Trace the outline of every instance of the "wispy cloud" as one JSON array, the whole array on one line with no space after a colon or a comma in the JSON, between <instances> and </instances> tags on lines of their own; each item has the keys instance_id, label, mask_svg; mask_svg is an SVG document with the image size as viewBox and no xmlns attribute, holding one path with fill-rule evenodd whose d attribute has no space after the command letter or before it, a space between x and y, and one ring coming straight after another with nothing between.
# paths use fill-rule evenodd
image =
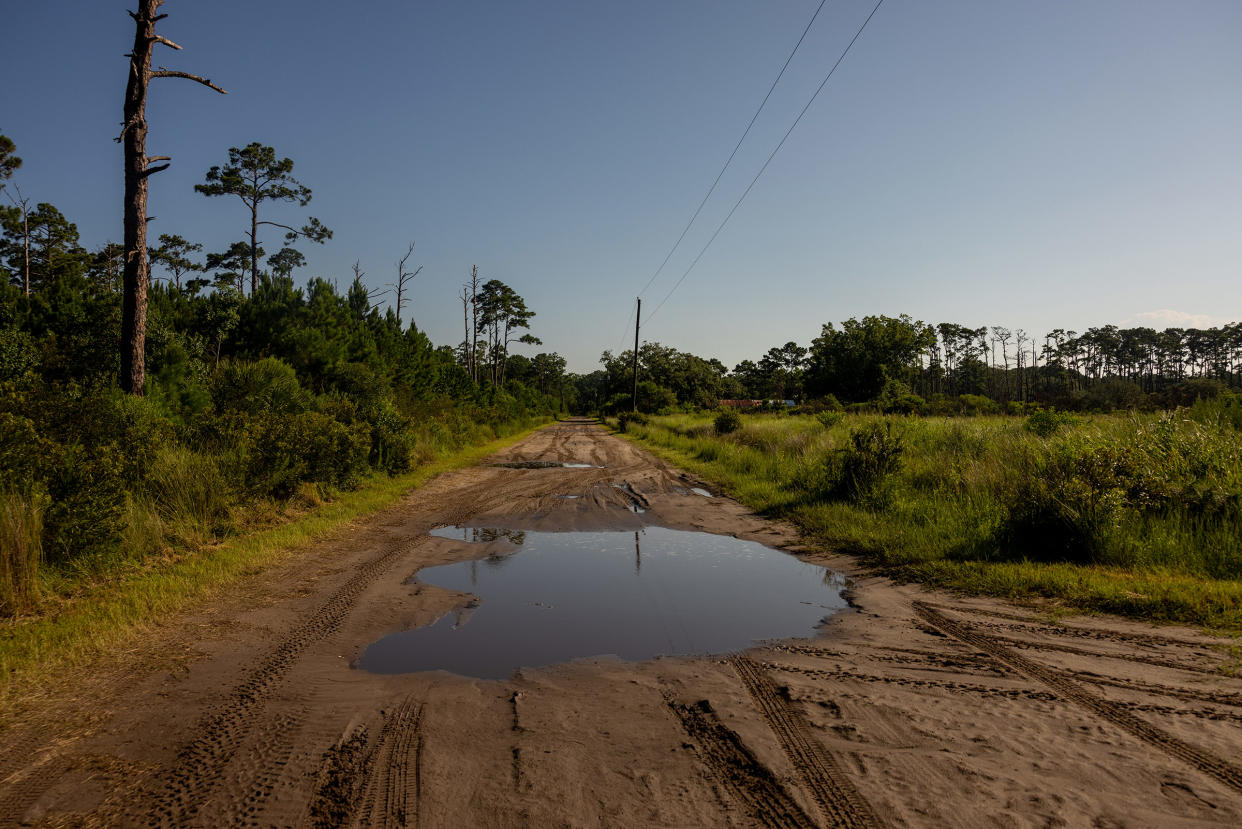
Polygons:
<instances>
[{"instance_id":1,"label":"wispy cloud","mask_svg":"<svg viewBox=\"0 0 1242 829\"><path fill-rule=\"evenodd\" d=\"M1179 328L1207 328L1221 324L1226 321L1206 314L1196 314L1170 309L1162 309L1138 313L1123 322L1126 326L1146 326L1160 328L1174 327Z\"/></svg>"}]
</instances>

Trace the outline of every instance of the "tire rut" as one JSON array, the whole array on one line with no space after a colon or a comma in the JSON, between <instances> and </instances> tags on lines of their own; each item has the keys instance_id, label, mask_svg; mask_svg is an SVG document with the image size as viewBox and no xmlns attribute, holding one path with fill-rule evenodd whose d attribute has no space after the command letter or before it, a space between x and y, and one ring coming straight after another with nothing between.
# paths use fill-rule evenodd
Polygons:
<instances>
[{"instance_id":1,"label":"tire rut","mask_svg":"<svg viewBox=\"0 0 1242 829\"><path fill-rule=\"evenodd\" d=\"M370 766L371 773L365 785L358 825L365 827L417 827L417 799L412 810L409 800L410 772L413 765L417 796L418 770L421 745L420 727L425 704L417 704L408 696L386 721L374 750L375 760Z\"/></svg>"},{"instance_id":2,"label":"tire rut","mask_svg":"<svg viewBox=\"0 0 1242 829\"><path fill-rule=\"evenodd\" d=\"M1045 642L988 634L989 638L996 643L1022 649L1053 651L1090 657L1094 659L1114 659L1199 674L1216 675L1216 671L1209 668L1157 657L1135 654L1107 653L1055 642Z\"/></svg>"},{"instance_id":3,"label":"tire rut","mask_svg":"<svg viewBox=\"0 0 1242 829\"><path fill-rule=\"evenodd\" d=\"M1242 768L1167 733L1107 700L1091 693L1058 671L1041 665L977 632L967 623L952 620L926 603L915 601L912 606L920 618L949 635L976 648L1049 687L1060 696L1075 703L1173 757L1189 764L1236 791L1242 792Z\"/></svg>"},{"instance_id":4,"label":"tire rut","mask_svg":"<svg viewBox=\"0 0 1242 829\"><path fill-rule=\"evenodd\" d=\"M800 711L785 702L775 685L759 665L748 657L739 655L728 660L746 688L761 714L776 735L783 750L805 783L830 825L842 827L875 827L881 825L869 803L861 796L830 755L809 732L809 726Z\"/></svg>"},{"instance_id":5,"label":"tire rut","mask_svg":"<svg viewBox=\"0 0 1242 829\"><path fill-rule=\"evenodd\" d=\"M786 791L768 768L761 763L732 730L723 725L707 699L688 705L666 698L667 705L678 719L687 735L694 741L697 754L705 766L734 800L742 805L752 820L759 825L781 829L812 829L817 825Z\"/></svg>"},{"instance_id":6,"label":"tire rut","mask_svg":"<svg viewBox=\"0 0 1242 829\"><path fill-rule=\"evenodd\" d=\"M362 592L400 557L409 553L423 542L421 538L411 543L393 548L362 565L346 583L306 621L299 625L233 690L220 710L205 720L197 729L198 736L181 750L176 765L167 777L154 806L148 814L148 823L157 826L184 826L193 819L205 798L249 731L267 698L306 649L336 631Z\"/></svg>"}]
</instances>

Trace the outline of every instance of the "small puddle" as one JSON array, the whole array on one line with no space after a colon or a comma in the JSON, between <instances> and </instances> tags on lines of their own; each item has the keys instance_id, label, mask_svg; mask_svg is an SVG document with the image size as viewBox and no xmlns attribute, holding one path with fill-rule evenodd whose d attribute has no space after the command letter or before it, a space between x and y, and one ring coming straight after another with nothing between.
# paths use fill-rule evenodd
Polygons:
<instances>
[{"instance_id":1,"label":"small puddle","mask_svg":"<svg viewBox=\"0 0 1242 829\"><path fill-rule=\"evenodd\" d=\"M550 533L456 527L433 531L432 535L467 541L507 541L519 548L511 554L419 570L415 580L472 595L472 599L429 626L386 636L366 648L358 664L363 671L386 674L439 670L486 679L503 679L522 667L546 666L579 658L609 655L635 661L666 655L702 655L735 652L763 640L810 636L826 618L846 607L843 578L835 572L754 542L717 535L653 527L637 532Z\"/></svg>"},{"instance_id":2,"label":"small puddle","mask_svg":"<svg viewBox=\"0 0 1242 829\"><path fill-rule=\"evenodd\" d=\"M575 469L584 469L588 468L601 469L606 467L592 464L571 462L559 462L533 460L527 461L504 462L492 464L492 467L520 469L568 468Z\"/></svg>"}]
</instances>

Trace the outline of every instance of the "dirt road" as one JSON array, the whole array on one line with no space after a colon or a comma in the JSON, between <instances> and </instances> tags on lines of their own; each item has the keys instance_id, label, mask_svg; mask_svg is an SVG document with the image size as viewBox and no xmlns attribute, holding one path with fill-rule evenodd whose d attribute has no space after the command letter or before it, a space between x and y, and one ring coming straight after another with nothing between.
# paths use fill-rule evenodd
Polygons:
<instances>
[{"instance_id":1,"label":"dirt road","mask_svg":"<svg viewBox=\"0 0 1242 829\"><path fill-rule=\"evenodd\" d=\"M553 827L738 826L1242 826L1242 681L1218 673L1225 643L1191 631L1085 618L1055 622L1001 602L953 597L860 575L850 558L810 557L854 577L852 610L840 613L818 635L717 658L663 658L637 664L601 658L521 671L506 681L480 681L437 672L379 677L352 667L364 647L384 634L438 619L460 596L407 581L419 568L479 556L472 546L426 534L434 527L457 523L541 530L589 530L650 525L730 534L803 553L791 528L763 520L728 499L694 496L681 473L592 424L568 422L549 426L491 461L575 461L604 468L512 468L484 465L441 476L391 509L314 547L283 570L264 572L211 608L171 620L141 646L38 705L0 736L0 825Z\"/></svg>"}]
</instances>

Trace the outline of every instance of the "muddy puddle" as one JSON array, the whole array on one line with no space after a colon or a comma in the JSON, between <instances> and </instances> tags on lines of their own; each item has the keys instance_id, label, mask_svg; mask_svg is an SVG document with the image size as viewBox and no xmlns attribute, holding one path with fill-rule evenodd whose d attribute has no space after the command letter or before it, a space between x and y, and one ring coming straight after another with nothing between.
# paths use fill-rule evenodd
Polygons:
<instances>
[{"instance_id":1,"label":"muddy puddle","mask_svg":"<svg viewBox=\"0 0 1242 829\"><path fill-rule=\"evenodd\" d=\"M636 532L519 532L505 529L456 527L433 531L433 535L469 543L507 541L512 550L483 559L427 568L417 572L416 581L472 595L470 600L429 626L386 636L366 648L357 666L366 671L387 674L437 670L486 679L503 679L522 667L540 667L585 657L610 656L636 661L663 655L703 655L736 652L762 640L810 636L827 617L846 607L843 579L837 573L754 542L717 535L652 527Z\"/></svg>"}]
</instances>

